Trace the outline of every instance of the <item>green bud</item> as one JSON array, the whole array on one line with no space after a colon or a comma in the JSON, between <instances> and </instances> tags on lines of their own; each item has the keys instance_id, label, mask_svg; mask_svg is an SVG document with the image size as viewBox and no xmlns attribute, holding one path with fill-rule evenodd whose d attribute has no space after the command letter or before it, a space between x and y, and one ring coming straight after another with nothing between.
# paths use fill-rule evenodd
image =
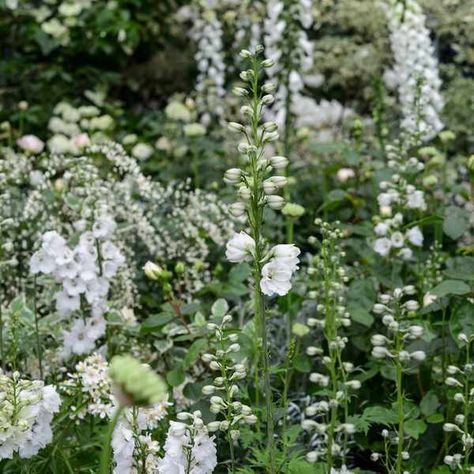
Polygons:
<instances>
[{"instance_id":1,"label":"green bud","mask_svg":"<svg viewBox=\"0 0 474 474\"><path fill-rule=\"evenodd\" d=\"M187 137L194 138L204 136L206 133L206 129L202 124L198 123L191 123L193 124L189 124L185 125L183 129L184 133Z\"/></svg>"},{"instance_id":2,"label":"green bud","mask_svg":"<svg viewBox=\"0 0 474 474\"><path fill-rule=\"evenodd\" d=\"M184 263L180 261L181 262L177 262L175 266L175 272L177 275L181 275L184 273L185 269L185 265Z\"/></svg>"},{"instance_id":3,"label":"green bud","mask_svg":"<svg viewBox=\"0 0 474 474\"><path fill-rule=\"evenodd\" d=\"M292 333L297 336L299 337L303 337L308 334L310 330L309 327L304 324L300 323L294 323L292 327Z\"/></svg>"},{"instance_id":4,"label":"green bud","mask_svg":"<svg viewBox=\"0 0 474 474\"><path fill-rule=\"evenodd\" d=\"M468 158L467 165L469 170L471 174L474 174L474 155L472 155Z\"/></svg>"},{"instance_id":5,"label":"green bud","mask_svg":"<svg viewBox=\"0 0 474 474\"><path fill-rule=\"evenodd\" d=\"M448 130L444 130L446 131L442 131L439 135L441 141L445 144L451 141L453 141L456 137L456 136L453 131Z\"/></svg>"},{"instance_id":6,"label":"green bud","mask_svg":"<svg viewBox=\"0 0 474 474\"><path fill-rule=\"evenodd\" d=\"M155 404L164 401L167 397L167 388L166 384L161 377L152 370L150 366L141 363L134 358L128 355L115 356L110 363L109 371L109 375L114 383L118 390L117 397L122 406L145 406Z\"/></svg>"},{"instance_id":7,"label":"green bud","mask_svg":"<svg viewBox=\"0 0 474 474\"><path fill-rule=\"evenodd\" d=\"M294 203L286 203L282 210L282 214L286 216L294 218L298 218L302 216L303 215L305 211L304 207L298 204Z\"/></svg>"}]
</instances>

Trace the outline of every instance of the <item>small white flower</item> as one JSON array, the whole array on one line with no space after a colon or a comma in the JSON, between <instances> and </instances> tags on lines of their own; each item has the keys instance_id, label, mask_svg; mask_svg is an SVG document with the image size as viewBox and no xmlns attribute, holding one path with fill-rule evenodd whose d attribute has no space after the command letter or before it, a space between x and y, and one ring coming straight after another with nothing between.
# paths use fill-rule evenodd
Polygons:
<instances>
[{"instance_id":1,"label":"small white flower","mask_svg":"<svg viewBox=\"0 0 474 474\"><path fill-rule=\"evenodd\" d=\"M260 288L265 295L271 296L275 294L282 296L286 295L291 289L292 268L287 265L277 260L273 260L262 267L262 278L260 282Z\"/></svg>"},{"instance_id":2,"label":"small white flower","mask_svg":"<svg viewBox=\"0 0 474 474\"><path fill-rule=\"evenodd\" d=\"M381 237L383 238L376 239L373 246L375 252L382 256L387 256L390 252L392 245L392 244L391 240L385 237Z\"/></svg>"},{"instance_id":3,"label":"small white flower","mask_svg":"<svg viewBox=\"0 0 474 474\"><path fill-rule=\"evenodd\" d=\"M24 150L30 153L34 154L38 154L42 152L44 148L44 142L34 135L25 135L20 138L17 141L18 146Z\"/></svg>"},{"instance_id":4,"label":"small white flower","mask_svg":"<svg viewBox=\"0 0 474 474\"><path fill-rule=\"evenodd\" d=\"M244 232L242 231L239 233L235 233L231 239L228 242L226 246L226 257L230 262L237 263L250 260L252 255L255 250L255 243L254 239Z\"/></svg>"},{"instance_id":5,"label":"small white flower","mask_svg":"<svg viewBox=\"0 0 474 474\"><path fill-rule=\"evenodd\" d=\"M423 245L423 239L424 241L423 235L421 231L418 226L416 226L411 228L407 231L405 235L406 237L412 245L420 247Z\"/></svg>"}]
</instances>

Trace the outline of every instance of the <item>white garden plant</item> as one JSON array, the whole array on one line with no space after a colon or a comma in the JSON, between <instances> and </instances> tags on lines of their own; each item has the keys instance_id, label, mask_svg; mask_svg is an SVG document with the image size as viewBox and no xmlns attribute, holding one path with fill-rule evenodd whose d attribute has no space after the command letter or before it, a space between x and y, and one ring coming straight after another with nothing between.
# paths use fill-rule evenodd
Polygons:
<instances>
[{"instance_id":1,"label":"white garden plant","mask_svg":"<svg viewBox=\"0 0 474 474\"><path fill-rule=\"evenodd\" d=\"M270 472L276 472L273 463L274 435L273 398L271 389L267 327L267 317L265 296L287 295L291 288L291 277L298 267L300 250L292 244L277 244L269 249L264 233L264 211L267 207L277 211L283 208L286 200L277 193L288 183L285 176L272 173L284 170L288 163L287 158L282 156L266 157L267 144L279 139L276 122L263 122L264 110L275 101L271 92L275 90L275 85L271 83L259 85L265 68L272 67L275 61L262 58L263 47L259 45L253 53L247 50L241 52L242 59L248 60L250 67L241 73L243 87L235 87L234 93L246 102L241 108L244 123L230 122L229 129L239 134L243 140L237 145L243 164L242 168L233 168L226 171L224 178L225 182L236 187L239 200L229 206L230 213L235 217L244 217L250 232L241 231L233 236L228 242L226 248L226 256L229 261L236 263L248 261L252 266L255 313L255 323L261 343L262 378L266 404L267 441L270 460Z\"/></svg>"}]
</instances>

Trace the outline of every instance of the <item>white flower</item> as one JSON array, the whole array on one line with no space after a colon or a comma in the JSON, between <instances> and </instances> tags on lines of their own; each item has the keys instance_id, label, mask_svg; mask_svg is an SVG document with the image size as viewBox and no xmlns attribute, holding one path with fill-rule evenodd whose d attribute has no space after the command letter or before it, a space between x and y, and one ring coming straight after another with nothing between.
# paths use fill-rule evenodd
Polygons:
<instances>
[{"instance_id":1,"label":"white flower","mask_svg":"<svg viewBox=\"0 0 474 474\"><path fill-rule=\"evenodd\" d=\"M153 147L147 144L143 143L137 143L132 149L131 154L132 152L132 156L140 160L145 160L149 158L153 153L154 151Z\"/></svg>"},{"instance_id":2,"label":"white flower","mask_svg":"<svg viewBox=\"0 0 474 474\"><path fill-rule=\"evenodd\" d=\"M379 222L374 228L375 234L378 236L386 236L390 228L389 224L388 224L385 222Z\"/></svg>"},{"instance_id":3,"label":"white flower","mask_svg":"<svg viewBox=\"0 0 474 474\"><path fill-rule=\"evenodd\" d=\"M392 246L396 248L400 248L403 247L404 239L403 235L401 232L397 231L391 235L391 242Z\"/></svg>"},{"instance_id":4,"label":"white flower","mask_svg":"<svg viewBox=\"0 0 474 474\"><path fill-rule=\"evenodd\" d=\"M290 291L291 287L292 267L285 264L277 260L273 260L262 267L262 278L260 282L260 288L265 295L271 296L275 294L282 296L286 295Z\"/></svg>"},{"instance_id":5,"label":"white flower","mask_svg":"<svg viewBox=\"0 0 474 474\"><path fill-rule=\"evenodd\" d=\"M382 256L387 256L390 252L392 245L392 244L391 240L385 237L381 237L383 238L376 239L374 243L373 248L375 252Z\"/></svg>"},{"instance_id":6,"label":"white flower","mask_svg":"<svg viewBox=\"0 0 474 474\"><path fill-rule=\"evenodd\" d=\"M339 182L344 183L348 181L350 179L355 177L355 173L353 169L349 168L342 168L337 171L337 178Z\"/></svg>"},{"instance_id":7,"label":"white flower","mask_svg":"<svg viewBox=\"0 0 474 474\"><path fill-rule=\"evenodd\" d=\"M46 274L51 274L55 270L56 266L55 262L54 257L48 254L42 250L41 250L32 255L30 262L30 272L33 274L41 273Z\"/></svg>"},{"instance_id":8,"label":"white flower","mask_svg":"<svg viewBox=\"0 0 474 474\"><path fill-rule=\"evenodd\" d=\"M231 262L236 263L245 261L250 259L252 255L255 250L255 243L254 239L244 232L242 230L239 234L235 233L231 239L228 242L226 246L226 258Z\"/></svg>"},{"instance_id":9,"label":"white flower","mask_svg":"<svg viewBox=\"0 0 474 474\"><path fill-rule=\"evenodd\" d=\"M44 148L44 142L34 135L25 135L17 140L17 144L24 150L33 154L37 154L42 152Z\"/></svg>"},{"instance_id":10,"label":"white flower","mask_svg":"<svg viewBox=\"0 0 474 474\"><path fill-rule=\"evenodd\" d=\"M74 295L70 295L67 291L63 290L63 291L56 293L55 297L56 301L56 309L61 316L66 316L75 311L80 310L80 297L78 294Z\"/></svg>"},{"instance_id":11,"label":"white flower","mask_svg":"<svg viewBox=\"0 0 474 474\"><path fill-rule=\"evenodd\" d=\"M271 249L270 254L272 254L274 258L273 259L289 267L293 271L297 269L299 263L299 259L297 258L300 253L300 249L293 244L278 244Z\"/></svg>"},{"instance_id":12,"label":"white flower","mask_svg":"<svg viewBox=\"0 0 474 474\"><path fill-rule=\"evenodd\" d=\"M411 228L407 231L405 235L406 237L412 245L420 247L423 245L423 239L424 241L423 235L421 231L418 226L416 226Z\"/></svg>"},{"instance_id":13,"label":"white flower","mask_svg":"<svg viewBox=\"0 0 474 474\"><path fill-rule=\"evenodd\" d=\"M0 374L0 411L2 423L2 428L0 432L0 459L11 458L16 451L21 458L29 458L35 455L44 447L51 442L53 436L51 425L54 414L59 411L60 399L54 386L44 386L43 381L33 381L23 380L14 374L12 378Z\"/></svg>"},{"instance_id":14,"label":"white flower","mask_svg":"<svg viewBox=\"0 0 474 474\"><path fill-rule=\"evenodd\" d=\"M412 192L407 194L407 200L406 204L408 208L413 209L426 210L427 206L424 197L424 192L420 190L416 190Z\"/></svg>"},{"instance_id":15,"label":"white flower","mask_svg":"<svg viewBox=\"0 0 474 474\"><path fill-rule=\"evenodd\" d=\"M117 227L115 221L111 217L107 216L103 216L95 220L93 225L92 232L93 236L97 239L102 240L108 240L111 238Z\"/></svg>"}]
</instances>

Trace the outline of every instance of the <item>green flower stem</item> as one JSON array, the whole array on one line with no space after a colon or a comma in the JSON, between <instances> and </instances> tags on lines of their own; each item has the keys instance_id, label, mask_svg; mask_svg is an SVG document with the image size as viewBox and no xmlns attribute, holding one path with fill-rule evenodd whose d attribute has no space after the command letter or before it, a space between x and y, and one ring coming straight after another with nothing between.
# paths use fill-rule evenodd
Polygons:
<instances>
[{"instance_id":1,"label":"green flower stem","mask_svg":"<svg viewBox=\"0 0 474 474\"><path fill-rule=\"evenodd\" d=\"M464 381L464 415L463 430L465 434L469 433L469 426L470 404L470 400L471 396L470 391L470 379L472 375L471 371L465 370ZM468 466L469 468L470 455L472 451L472 448L466 448L464 455L464 472L469 472ZM470 355L470 347L471 341L470 339L466 346L466 359L465 364L467 365L471 364Z\"/></svg>"},{"instance_id":2,"label":"green flower stem","mask_svg":"<svg viewBox=\"0 0 474 474\"><path fill-rule=\"evenodd\" d=\"M111 448L111 444L113 433L121 415L125 407L120 405L117 409L112 418L109 424L108 429L106 435L104 439L100 461L100 474L110 474L110 462Z\"/></svg>"},{"instance_id":3,"label":"green flower stem","mask_svg":"<svg viewBox=\"0 0 474 474\"><path fill-rule=\"evenodd\" d=\"M227 436L228 440L231 459L231 470L232 474L236 473L235 472L235 457L233 441L231 435L232 409L231 382L228 377L226 369L228 365L228 360L226 356L220 365L221 367L221 375L223 379L226 392L226 401L227 407L226 416L226 420L229 424L227 431ZM225 355L226 349L221 338L220 343L220 348Z\"/></svg>"},{"instance_id":4,"label":"green flower stem","mask_svg":"<svg viewBox=\"0 0 474 474\"><path fill-rule=\"evenodd\" d=\"M395 362L396 378L396 397L398 420L398 437L396 461L396 474L402 474L403 470L403 460L402 455L404 444L404 418L405 416L404 411L403 380L403 369L400 360L397 358ZM397 330L396 337L396 354L398 355L402 348L402 339L400 334ZM397 321L399 323L400 310L397 302L397 307L395 313Z\"/></svg>"},{"instance_id":5,"label":"green flower stem","mask_svg":"<svg viewBox=\"0 0 474 474\"><path fill-rule=\"evenodd\" d=\"M273 398L271 388L269 364L269 352L267 336L266 319L264 300L260 285L264 246L261 232L263 225L263 209L262 202L263 198L261 177L258 168L258 151L252 153L250 166L252 175L251 194L249 214L249 220L252 236L255 242L255 252L253 266L253 272L255 284L254 295L255 317L257 332L260 336L262 345L261 351L262 365L262 372L265 398L267 430L267 447L270 461L269 470L271 474L275 473L274 460L274 429ZM257 59L253 57L252 62L254 74L252 82L252 118L251 122L252 138L257 150L261 153L262 139L258 131L261 110L260 101L260 96L258 88L259 70Z\"/></svg>"},{"instance_id":6,"label":"green flower stem","mask_svg":"<svg viewBox=\"0 0 474 474\"><path fill-rule=\"evenodd\" d=\"M34 274L33 289L33 301L34 309L35 329L36 337L37 351L38 365L39 363L40 378L43 379L42 355L42 351L40 338L39 329L37 306L37 278Z\"/></svg>"}]
</instances>

